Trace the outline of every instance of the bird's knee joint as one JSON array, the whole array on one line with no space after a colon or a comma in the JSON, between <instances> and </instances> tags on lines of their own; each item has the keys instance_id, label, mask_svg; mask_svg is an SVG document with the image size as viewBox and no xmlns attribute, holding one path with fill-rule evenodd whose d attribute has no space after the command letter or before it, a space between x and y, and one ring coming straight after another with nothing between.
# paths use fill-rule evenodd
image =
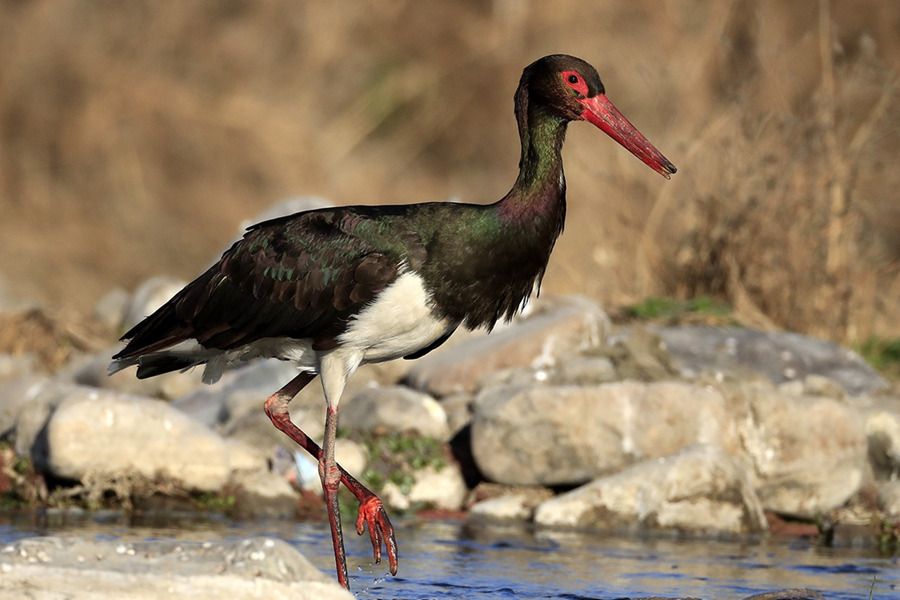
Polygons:
<instances>
[{"instance_id":1,"label":"bird's knee joint","mask_svg":"<svg viewBox=\"0 0 900 600\"><path fill-rule=\"evenodd\" d=\"M331 491L337 491L340 483L341 473L337 465L326 466L320 462L319 469L320 478L324 487Z\"/></svg>"},{"instance_id":2,"label":"bird's knee joint","mask_svg":"<svg viewBox=\"0 0 900 600\"><path fill-rule=\"evenodd\" d=\"M264 405L264 409L268 417L274 422L282 421L286 418L289 418L288 403L283 398L278 395L273 395L267 399Z\"/></svg>"}]
</instances>

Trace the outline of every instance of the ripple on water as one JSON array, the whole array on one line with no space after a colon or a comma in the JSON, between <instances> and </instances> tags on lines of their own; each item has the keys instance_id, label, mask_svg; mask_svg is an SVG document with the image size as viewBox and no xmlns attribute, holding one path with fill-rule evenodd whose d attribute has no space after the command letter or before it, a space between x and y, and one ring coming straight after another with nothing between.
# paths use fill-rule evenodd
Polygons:
<instances>
[{"instance_id":1,"label":"ripple on water","mask_svg":"<svg viewBox=\"0 0 900 600\"><path fill-rule=\"evenodd\" d=\"M771 541L757 544L703 540L645 539L508 529L474 528L461 523L407 521L398 524L402 568L398 577L389 577L383 565L372 565L368 539L346 536L353 589L360 600L467 599L489 600L561 598L571 600L606 600L639 596L656 596L737 599L756 593L794 587L808 587L820 590L831 600L867 598L871 587L873 599L900 598L900 570L895 559L879 557L860 550L821 549L807 543ZM325 573L333 573L330 539L325 523L261 522L232 522L222 519L198 522L175 520L176 527L166 527L158 517L148 527L134 519L111 519L108 515L102 520L15 522L11 517L0 515L0 544L35 535L69 533L106 539L139 540L233 540L260 534L284 539L298 548Z\"/></svg>"}]
</instances>

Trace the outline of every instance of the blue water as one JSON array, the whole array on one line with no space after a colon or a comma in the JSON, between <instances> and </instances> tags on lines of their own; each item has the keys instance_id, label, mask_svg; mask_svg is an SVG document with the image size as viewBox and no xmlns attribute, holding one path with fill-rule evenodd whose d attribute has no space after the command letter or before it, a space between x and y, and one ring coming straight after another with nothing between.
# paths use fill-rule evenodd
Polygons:
<instances>
[{"instance_id":1,"label":"blue water","mask_svg":"<svg viewBox=\"0 0 900 600\"><path fill-rule=\"evenodd\" d=\"M752 543L701 540L641 539L600 535L477 526L463 523L407 520L399 523L400 573L392 578L384 567L372 565L368 538L357 538L351 529L346 533L352 587L358 599L374 599L607 599L656 596L738 599L755 593L802 587L818 589L830 599L867 599L900 599L900 566L896 557L881 557L868 550L823 548L801 540L770 540ZM114 513L78 519L56 517L14 521L0 515L0 543L34 535L73 534L123 540L172 539L202 541L264 535L281 538L295 546L329 576L333 574L329 535L325 523L298 523L291 521L233 522L226 519L177 521L170 518L154 523L125 523L123 516Z\"/></svg>"}]
</instances>

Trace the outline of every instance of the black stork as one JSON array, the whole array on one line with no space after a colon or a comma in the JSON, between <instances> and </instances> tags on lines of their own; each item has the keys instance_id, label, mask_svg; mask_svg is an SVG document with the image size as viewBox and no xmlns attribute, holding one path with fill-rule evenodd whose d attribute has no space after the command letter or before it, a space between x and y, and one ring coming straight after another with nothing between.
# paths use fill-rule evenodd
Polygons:
<instances>
[{"instance_id":1,"label":"black stork","mask_svg":"<svg viewBox=\"0 0 900 600\"><path fill-rule=\"evenodd\" d=\"M357 534L368 528L376 564L386 548L391 573L396 575L398 563L395 533L380 499L335 462L334 452L339 402L348 377L363 363L420 357L443 343L459 326L490 329L499 319L508 320L521 310L544 273L552 249L563 228L566 204L561 150L569 121L586 120L598 127L667 179L677 170L612 104L594 67L582 60L565 54L542 57L524 69L514 100L522 151L518 176L510 191L496 203L484 205L442 202L383 206L345 206L307 211L253 225L215 264L121 338L129 343L113 357L110 373L136 364L138 379L204 364L204 381L214 381L226 369L253 358L272 357L296 363L299 374L265 401L264 409L274 425L317 459L331 529L338 581L349 588L337 494L342 482L358 500ZM319 374L327 405L322 449L290 420L288 402Z\"/></svg>"}]
</instances>

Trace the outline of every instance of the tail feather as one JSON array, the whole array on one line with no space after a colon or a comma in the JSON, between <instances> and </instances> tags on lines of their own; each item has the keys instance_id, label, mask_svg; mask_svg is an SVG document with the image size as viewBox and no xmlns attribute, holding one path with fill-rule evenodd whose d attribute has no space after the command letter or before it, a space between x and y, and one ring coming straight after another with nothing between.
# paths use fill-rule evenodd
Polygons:
<instances>
[{"instance_id":1,"label":"tail feather","mask_svg":"<svg viewBox=\"0 0 900 600\"><path fill-rule=\"evenodd\" d=\"M193 337L193 331L189 324L179 316L179 306L186 300L191 301L186 297L196 289L204 289L212 273L212 268L184 288L154 312L134 326L122 336L121 340L128 341L127 345L113 357L114 360L129 359L162 350L187 340Z\"/></svg>"},{"instance_id":2,"label":"tail feather","mask_svg":"<svg viewBox=\"0 0 900 600\"><path fill-rule=\"evenodd\" d=\"M109 366L108 373L112 374L128 367L136 365L137 369L136 377L141 380L158 375L175 371L182 371L204 363L206 358L184 354L163 352L157 352L129 358L114 359Z\"/></svg>"}]
</instances>

